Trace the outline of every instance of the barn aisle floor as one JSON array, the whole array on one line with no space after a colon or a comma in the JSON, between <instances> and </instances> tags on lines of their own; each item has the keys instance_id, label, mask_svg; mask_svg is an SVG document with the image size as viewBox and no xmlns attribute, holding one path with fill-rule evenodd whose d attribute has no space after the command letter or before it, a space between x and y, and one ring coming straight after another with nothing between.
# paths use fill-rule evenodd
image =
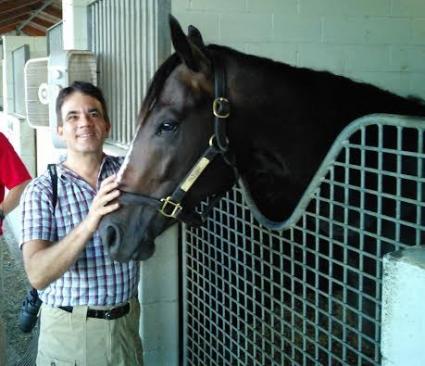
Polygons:
<instances>
[{"instance_id":1,"label":"barn aisle floor","mask_svg":"<svg viewBox=\"0 0 425 366\"><path fill-rule=\"evenodd\" d=\"M0 320L4 325L6 336L6 366L31 366L35 364L36 341L37 333L24 334L18 327L17 320L20 307L29 286L23 267L20 250L16 241L11 235L7 233L9 231L6 226L4 236L0 238Z\"/></svg>"}]
</instances>

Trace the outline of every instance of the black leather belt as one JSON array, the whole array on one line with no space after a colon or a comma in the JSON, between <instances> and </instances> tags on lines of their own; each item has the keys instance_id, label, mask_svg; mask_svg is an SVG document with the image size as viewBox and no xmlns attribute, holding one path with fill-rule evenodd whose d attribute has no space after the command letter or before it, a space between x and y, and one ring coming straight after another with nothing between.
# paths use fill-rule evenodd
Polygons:
<instances>
[{"instance_id":1,"label":"black leather belt","mask_svg":"<svg viewBox=\"0 0 425 366\"><path fill-rule=\"evenodd\" d=\"M104 310L90 309L90 307L87 311L87 317L102 319L108 320L112 320L117 319L129 313L130 307L130 303L125 303L127 304L108 310ZM71 306L62 306L58 308L71 313L73 312L73 307Z\"/></svg>"}]
</instances>

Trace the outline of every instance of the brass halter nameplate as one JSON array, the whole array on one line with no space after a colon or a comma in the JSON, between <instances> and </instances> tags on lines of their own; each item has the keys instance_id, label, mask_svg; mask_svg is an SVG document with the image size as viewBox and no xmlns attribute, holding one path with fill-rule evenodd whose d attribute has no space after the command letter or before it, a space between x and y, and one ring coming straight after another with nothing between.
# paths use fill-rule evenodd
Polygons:
<instances>
[{"instance_id":1,"label":"brass halter nameplate","mask_svg":"<svg viewBox=\"0 0 425 366\"><path fill-rule=\"evenodd\" d=\"M211 161L203 156L198 162L197 164L192 170L188 176L182 184L181 183L180 189L186 192L190 189L193 184L198 178Z\"/></svg>"}]
</instances>

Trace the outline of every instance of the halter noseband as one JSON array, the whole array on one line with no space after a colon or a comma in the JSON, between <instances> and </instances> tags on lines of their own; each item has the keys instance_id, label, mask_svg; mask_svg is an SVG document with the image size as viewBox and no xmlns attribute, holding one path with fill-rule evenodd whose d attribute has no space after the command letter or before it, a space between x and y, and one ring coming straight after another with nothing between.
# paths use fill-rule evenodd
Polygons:
<instances>
[{"instance_id":1,"label":"halter noseband","mask_svg":"<svg viewBox=\"0 0 425 366\"><path fill-rule=\"evenodd\" d=\"M224 159L228 164L233 165L228 156L229 142L226 131L226 120L230 115L230 101L225 97L226 87L226 83L225 70L219 60L215 59L213 64L214 70L214 100L212 106L212 111L214 115L214 133L210 138L208 147L172 194L169 196L159 199L146 195L133 193L123 192L120 198L120 203L131 205L147 205L156 209L165 217L179 220L191 224L201 224L205 219L217 199L213 199L205 210L200 214L193 212L190 213L183 211L182 200L206 168L218 155L222 155Z\"/></svg>"}]
</instances>

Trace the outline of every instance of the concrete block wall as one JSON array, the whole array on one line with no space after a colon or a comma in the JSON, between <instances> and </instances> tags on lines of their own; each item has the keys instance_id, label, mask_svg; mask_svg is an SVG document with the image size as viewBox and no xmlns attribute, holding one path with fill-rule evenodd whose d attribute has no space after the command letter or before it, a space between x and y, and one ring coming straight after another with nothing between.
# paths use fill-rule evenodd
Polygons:
<instances>
[{"instance_id":1,"label":"concrete block wall","mask_svg":"<svg viewBox=\"0 0 425 366\"><path fill-rule=\"evenodd\" d=\"M357 0L231 0L172 0L172 12L184 26L192 24L199 28L206 42L223 44L248 53L256 54L285 62L292 65L330 71L344 76L371 83L405 96L411 94L425 98L425 2L417 0Z\"/></svg>"},{"instance_id":2,"label":"concrete block wall","mask_svg":"<svg viewBox=\"0 0 425 366\"><path fill-rule=\"evenodd\" d=\"M387 254L384 258L383 267L383 292L381 350L383 366L425 366L424 340L425 326L425 317L423 309L423 298L425 291L425 246L406 249Z\"/></svg>"},{"instance_id":3,"label":"concrete block wall","mask_svg":"<svg viewBox=\"0 0 425 366\"><path fill-rule=\"evenodd\" d=\"M178 259L177 224L168 229L155 240L156 250L152 258L141 263L141 280L139 284L139 298L141 305L140 331L143 342L144 356L144 362L145 366L177 365L179 355L178 351L179 341L179 308L178 300L179 296L178 275Z\"/></svg>"}]
</instances>

